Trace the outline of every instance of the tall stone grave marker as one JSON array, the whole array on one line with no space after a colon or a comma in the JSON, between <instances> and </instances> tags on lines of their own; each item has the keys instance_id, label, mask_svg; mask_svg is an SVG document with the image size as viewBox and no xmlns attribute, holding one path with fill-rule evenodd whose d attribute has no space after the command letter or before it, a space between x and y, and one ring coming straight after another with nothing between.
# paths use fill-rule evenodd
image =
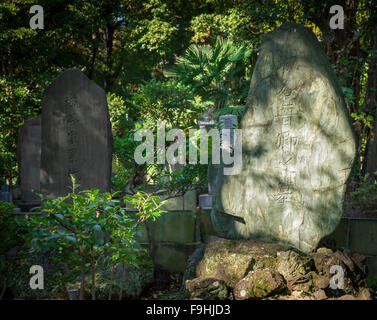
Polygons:
<instances>
[{"instance_id":1,"label":"tall stone grave marker","mask_svg":"<svg viewBox=\"0 0 377 320\"><path fill-rule=\"evenodd\" d=\"M104 90L90 80L78 69L68 69L63 73L45 90L42 105L42 147L40 176L42 193L49 198L53 198L65 195L71 191L70 174L75 174L81 190L96 188L103 192L110 191L110 186L112 155L112 136L106 97Z\"/></svg>"},{"instance_id":2,"label":"tall stone grave marker","mask_svg":"<svg viewBox=\"0 0 377 320\"><path fill-rule=\"evenodd\" d=\"M17 151L18 166L20 181L21 201L26 203L39 202L40 198L31 190L35 189L40 190L40 168L41 146L41 117L39 116L28 120L20 127L18 140Z\"/></svg>"},{"instance_id":3,"label":"tall stone grave marker","mask_svg":"<svg viewBox=\"0 0 377 320\"><path fill-rule=\"evenodd\" d=\"M211 215L214 226L219 234L224 237L238 239L242 238L282 243L294 246L305 253L315 249L321 239L332 232L340 221L347 180L355 158L356 144L340 85L315 35L308 29L299 25L290 23L284 25L265 36L252 78L246 109L241 122L243 159L242 171L239 175L225 176L220 169L212 179L212 185L215 195Z\"/></svg>"}]
</instances>

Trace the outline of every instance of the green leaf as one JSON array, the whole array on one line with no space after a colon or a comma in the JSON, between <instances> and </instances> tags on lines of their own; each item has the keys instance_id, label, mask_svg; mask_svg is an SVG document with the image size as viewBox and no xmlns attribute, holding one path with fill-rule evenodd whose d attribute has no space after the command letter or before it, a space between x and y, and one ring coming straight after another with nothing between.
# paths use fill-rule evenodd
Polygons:
<instances>
[{"instance_id":1,"label":"green leaf","mask_svg":"<svg viewBox=\"0 0 377 320\"><path fill-rule=\"evenodd\" d=\"M65 237L68 241L75 242L77 241L75 237L68 235L65 236Z\"/></svg>"}]
</instances>

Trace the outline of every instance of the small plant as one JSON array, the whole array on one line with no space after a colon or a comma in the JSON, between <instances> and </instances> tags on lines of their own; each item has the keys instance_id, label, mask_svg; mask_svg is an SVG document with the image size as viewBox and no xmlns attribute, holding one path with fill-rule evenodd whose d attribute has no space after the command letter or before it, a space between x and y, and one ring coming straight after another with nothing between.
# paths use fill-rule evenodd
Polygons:
<instances>
[{"instance_id":1,"label":"small plant","mask_svg":"<svg viewBox=\"0 0 377 320\"><path fill-rule=\"evenodd\" d=\"M156 218L163 212L159 210L160 202L154 197L152 203L140 200L145 196L138 194L136 200L130 197L129 201L144 203L145 208L140 208L139 220L130 217L126 211L119 204L119 200L114 199L115 194L106 193L100 194L98 189L94 189L78 192L75 175L71 175L72 185L72 192L66 196L55 199L48 199L36 191L40 196L44 204L43 208L38 208L34 210L41 210L44 214L32 218L33 228L31 244L33 249L45 253L54 253L55 260L62 262L67 266L71 273L60 279L64 282L73 281L80 277L80 300L84 299L84 291L86 275L90 272L91 284L91 298L96 300L96 273L99 268L113 267L121 262L124 271L127 264L137 266L146 253L135 240L137 230L140 223L151 217ZM118 297L122 298L122 287Z\"/></svg>"},{"instance_id":2,"label":"small plant","mask_svg":"<svg viewBox=\"0 0 377 320\"><path fill-rule=\"evenodd\" d=\"M154 221L166 211L159 209L168 201L160 201L159 197L150 195L143 191L139 191L132 197L126 196L124 199L135 207L138 211L137 215L139 218L138 223L145 222L146 220L151 218Z\"/></svg>"},{"instance_id":3,"label":"small plant","mask_svg":"<svg viewBox=\"0 0 377 320\"><path fill-rule=\"evenodd\" d=\"M126 263L130 264L136 267L141 263L132 248L135 248L135 240L132 236L132 243L121 243L127 240L127 235L119 229L112 229L112 235L110 236L113 241L109 242L107 248L110 249L111 255L111 285L109 293L109 300L111 299L113 283L112 281L115 267L117 263L122 262L122 278L119 295L119 300L122 298L123 286L125 275L125 269ZM138 191L133 197L125 196L124 200L130 203L138 210L136 216L139 218L133 223L132 227L136 234L139 229L140 224L145 222L146 220L151 219L154 221L166 211L160 209L167 201L160 201L159 197L150 195L142 191ZM152 241L148 227L145 225L147 229L149 242L152 250ZM139 248L138 253L144 253L146 251Z\"/></svg>"}]
</instances>

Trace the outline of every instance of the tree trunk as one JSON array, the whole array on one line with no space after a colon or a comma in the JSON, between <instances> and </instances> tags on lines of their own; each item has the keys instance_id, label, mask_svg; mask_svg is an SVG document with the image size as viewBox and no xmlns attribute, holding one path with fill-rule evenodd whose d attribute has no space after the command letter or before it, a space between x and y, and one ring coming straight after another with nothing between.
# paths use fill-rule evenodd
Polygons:
<instances>
[{"instance_id":1,"label":"tree trunk","mask_svg":"<svg viewBox=\"0 0 377 320\"><path fill-rule=\"evenodd\" d=\"M123 295L123 291L125 279L126 267L125 263L122 263L122 273L120 289L119 296L119 300L122 300Z\"/></svg>"},{"instance_id":2,"label":"tree trunk","mask_svg":"<svg viewBox=\"0 0 377 320\"><path fill-rule=\"evenodd\" d=\"M113 283L114 275L115 263L112 264L110 279L110 286L109 291L108 300L111 300L112 295Z\"/></svg>"},{"instance_id":3,"label":"tree trunk","mask_svg":"<svg viewBox=\"0 0 377 320\"><path fill-rule=\"evenodd\" d=\"M85 265L84 252L82 247L80 247L81 263L81 280L80 291L80 295L79 299L82 300L84 300L84 293L85 287L84 289L85 283Z\"/></svg>"},{"instance_id":4,"label":"tree trunk","mask_svg":"<svg viewBox=\"0 0 377 320\"><path fill-rule=\"evenodd\" d=\"M93 41L93 48L91 61L88 72L88 78L92 80L93 78L94 71L94 67L97 55L98 49L98 45L97 47L96 41Z\"/></svg>"},{"instance_id":5,"label":"tree trunk","mask_svg":"<svg viewBox=\"0 0 377 320\"><path fill-rule=\"evenodd\" d=\"M95 267L95 262L93 250L93 246L92 244L91 253L91 275L92 279L91 288L91 292L92 300L95 300Z\"/></svg>"},{"instance_id":6,"label":"tree trunk","mask_svg":"<svg viewBox=\"0 0 377 320\"><path fill-rule=\"evenodd\" d=\"M156 249L155 246L151 233L151 231L146 221L143 222L146 229L148 241L149 243L150 254L152 261L155 261L155 253Z\"/></svg>"}]
</instances>

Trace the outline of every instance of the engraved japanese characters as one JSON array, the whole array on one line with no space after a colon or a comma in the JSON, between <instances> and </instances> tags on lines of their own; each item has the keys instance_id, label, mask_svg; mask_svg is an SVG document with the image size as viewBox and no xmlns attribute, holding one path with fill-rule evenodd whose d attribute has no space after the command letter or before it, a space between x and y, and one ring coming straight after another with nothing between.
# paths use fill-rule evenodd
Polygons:
<instances>
[{"instance_id":1,"label":"engraved japanese characters","mask_svg":"<svg viewBox=\"0 0 377 320\"><path fill-rule=\"evenodd\" d=\"M214 226L221 236L231 238L248 238L266 241L276 241L291 245L305 252L315 249L321 239L332 232L340 221L346 184L355 156L356 145L354 136L340 86L333 71L316 38L310 30L300 25L289 23L266 35L263 41L251 83L246 110L241 122L243 141L243 165L241 174L233 176L223 176L220 169L212 182L212 188L215 193L211 215Z\"/></svg>"},{"instance_id":2,"label":"engraved japanese characters","mask_svg":"<svg viewBox=\"0 0 377 320\"><path fill-rule=\"evenodd\" d=\"M65 195L69 192L71 187L70 174L74 174L82 191L92 188L98 188L101 192L110 191L111 166L112 158L112 136L106 97L104 90L92 82L78 69L68 69L62 74L46 89L42 104L42 146L40 175L41 179L41 190L44 195L52 198Z\"/></svg>"}]
</instances>

